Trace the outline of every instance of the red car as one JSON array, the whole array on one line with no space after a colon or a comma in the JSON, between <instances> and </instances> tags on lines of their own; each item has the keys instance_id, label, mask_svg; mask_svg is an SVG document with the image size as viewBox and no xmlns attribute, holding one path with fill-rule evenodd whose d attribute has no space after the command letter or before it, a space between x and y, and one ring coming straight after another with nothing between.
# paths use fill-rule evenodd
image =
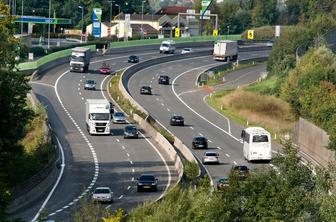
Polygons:
<instances>
[{"instance_id":1,"label":"red car","mask_svg":"<svg viewBox=\"0 0 336 222\"><path fill-rule=\"evenodd\" d=\"M110 69L109 65L105 64L103 64L101 68L99 68L100 75L101 74L111 74L111 67Z\"/></svg>"}]
</instances>

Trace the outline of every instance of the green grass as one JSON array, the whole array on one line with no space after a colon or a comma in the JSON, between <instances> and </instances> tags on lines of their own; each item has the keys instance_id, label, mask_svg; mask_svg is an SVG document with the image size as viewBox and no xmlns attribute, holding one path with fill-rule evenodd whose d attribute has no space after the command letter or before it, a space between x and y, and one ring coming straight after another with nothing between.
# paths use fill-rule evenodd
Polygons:
<instances>
[{"instance_id":1,"label":"green grass","mask_svg":"<svg viewBox=\"0 0 336 222\"><path fill-rule=\"evenodd\" d=\"M274 88L278 79L278 77L274 75L265 80L258 83L255 83L247 87L246 90L250 92L265 94L269 94Z\"/></svg>"},{"instance_id":2,"label":"green grass","mask_svg":"<svg viewBox=\"0 0 336 222\"><path fill-rule=\"evenodd\" d=\"M214 76L207 81L206 85L211 86L215 86L221 84L223 84L223 82L222 80L224 76L232 72L235 71L246 68L251 67L262 64L264 64L264 62L257 63L253 62L251 63L247 63L239 64L239 66L235 66L235 68L233 71L233 67L231 66L221 71L215 73Z\"/></svg>"}]
</instances>

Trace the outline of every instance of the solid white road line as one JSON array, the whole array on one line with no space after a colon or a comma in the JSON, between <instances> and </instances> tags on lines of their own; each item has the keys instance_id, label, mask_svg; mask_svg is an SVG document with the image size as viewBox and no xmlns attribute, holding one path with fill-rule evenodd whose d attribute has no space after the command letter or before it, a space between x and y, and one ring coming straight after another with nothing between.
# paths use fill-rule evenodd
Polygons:
<instances>
[{"instance_id":1,"label":"solid white road line","mask_svg":"<svg viewBox=\"0 0 336 222\"><path fill-rule=\"evenodd\" d=\"M56 135L56 139L61 153L62 164L61 165L61 170L56 182L53 187L51 191L49 193L47 197L44 201L42 205L35 216L32 220L34 222L35 220L36 222L39 217L42 211L43 210L50 199L58 185L63 175L65 166L65 157L63 148L59 140ZM56 213L52 214L53 215Z\"/></svg>"}]
</instances>

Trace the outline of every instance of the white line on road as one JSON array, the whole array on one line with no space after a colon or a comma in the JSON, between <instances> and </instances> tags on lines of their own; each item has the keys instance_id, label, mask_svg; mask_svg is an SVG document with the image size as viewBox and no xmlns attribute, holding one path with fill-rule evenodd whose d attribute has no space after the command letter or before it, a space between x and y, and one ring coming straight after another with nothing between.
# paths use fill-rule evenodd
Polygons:
<instances>
[{"instance_id":1,"label":"white line on road","mask_svg":"<svg viewBox=\"0 0 336 222\"><path fill-rule=\"evenodd\" d=\"M54 88L54 86L49 84L38 82L33 82L33 81L29 83L34 84L45 86Z\"/></svg>"},{"instance_id":2,"label":"white line on road","mask_svg":"<svg viewBox=\"0 0 336 222\"><path fill-rule=\"evenodd\" d=\"M222 148L218 146L217 149L222 150Z\"/></svg>"},{"instance_id":3,"label":"white line on road","mask_svg":"<svg viewBox=\"0 0 336 222\"><path fill-rule=\"evenodd\" d=\"M136 172L135 171L134 167L133 169L132 167L132 173Z\"/></svg>"},{"instance_id":4,"label":"white line on road","mask_svg":"<svg viewBox=\"0 0 336 222\"><path fill-rule=\"evenodd\" d=\"M237 162L235 161L233 161L234 165L237 165Z\"/></svg>"},{"instance_id":5,"label":"white line on road","mask_svg":"<svg viewBox=\"0 0 336 222\"><path fill-rule=\"evenodd\" d=\"M106 210L111 207L111 204L107 206L106 205L105 210Z\"/></svg>"},{"instance_id":6,"label":"white line on road","mask_svg":"<svg viewBox=\"0 0 336 222\"><path fill-rule=\"evenodd\" d=\"M84 100L84 97L80 98L83 100Z\"/></svg>"},{"instance_id":7,"label":"white line on road","mask_svg":"<svg viewBox=\"0 0 336 222\"><path fill-rule=\"evenodd\" d=\"M198 134L201 136L203 136L203 134L201 133Z\"/></svg>"},{"instance_id":8,"label":"white line on road","mask_svg":"<svg viewBox=\"0 0 336 222\"><path fill-rule=\"evenodd\" d=\"M119 200L123 198L123 195L122 195L118 198Z\"/></svg>"},{"instance_id":9,"label":"white line on road","mask_svg":"<svg viewBox=\"0 0 336 222\"><path fill-rule=\"evenodd\" d=\"M129 157L130 157L130 154L128 153L125 154Z\"/></svg>"},{"instance_id":10,"label":"white line on road","mask_svg":"<svg viewBox=\"0 0 336 222\"><path fill-rule=\"evenodd\" d=\"M208 140L208 142L213 143L213 141L212 140Z\"/></svg>"},{"instance_id":11,"label":"white line on road","mask_svg":"<svg viewBox=\"0 0 336 222\"><path fill-rule=\"evenodd\" d=\"M171 109L167 108L167 111L170 112L170 110Z\"/></svg>"},{"instance_id":12,"label":"white line on road","mask_svg":"<svg viewBox=\"0 0 336 222\"><path fill-rule=\"evenodd\" d=\"M164 106L164 103L161 103L161 106Z\"/></svg>"},{"instance_id":13,"label":"white line on road","mask_svg":"<svg viewBox=\"0 0 336 222\"><path fill-rule=\"evenodd\" d=\"M191 125L189 128L193 130L194 130L194 129Z\"/></svg>"},{"instance_id":14,"label":"white line on road","mask_svg":"<svg viewBox=\"0 0 336 222\"><path fill-rule=\"evenodd\" d=\"M128 186L127 190L130 190L131 188L131 186Z\"/></svg>"},{"instance_id":15,"label":"white line on road","mask_svg":"<svg viewBox=\"0 0 336 222\"><path fill-rule=\"evenodd\" d=\"M226 153L225 155L229 158L230 158L230 155Z\"/></svg>"},{"instance_id":16,"label":"white line on road","mask_svg":"<svg viewBox=\"0 0 336 222\"><path fill-rule=\"evenodd\" d=\"M116 141L119 142L121 141L117 138Z\"/></svg>"},{"instance_id":17,"label":"white line on road","mask_svg":"<svg viewBox=\"0 0 336 222\"><path fill-rule=\"evenodd\" d=\"M133 161L130 161L130 164L133 165Z\"/></svg>"}]
</instances>

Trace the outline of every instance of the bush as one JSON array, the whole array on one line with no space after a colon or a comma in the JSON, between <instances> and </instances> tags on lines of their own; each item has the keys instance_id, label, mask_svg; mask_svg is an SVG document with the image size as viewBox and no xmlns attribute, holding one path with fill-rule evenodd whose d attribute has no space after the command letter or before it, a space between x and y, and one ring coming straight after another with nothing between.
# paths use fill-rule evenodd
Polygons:
<instances>
[{"instance_id":1,"label":"bush","mask_svg":"<svg viewBox=\"0 0 336 222\"><path fill-rule=\"evenodd\" d=\"M257 40L267 40L274 39L275 37L275 26L262 26L264 27L254 28L250 28L254 30L254 39ZM245 30L241 35L242 39L247 39L247 36L248 30ZM287 28L286 26L281 26L281 31L284 32Z\"/></svg>"},{"instance_id":2,"label":"bush","mask_svg":"<svg viewBox=\"0 0 336 222\"><path fill-rule=\"evenodd\" d=\"M28 49L29 54L30 53L33 53L34 55L34 57L41 57L46 55L46 52L44 48L39 46L35 46L37 47L32 47Z\"/></svg>"}]
</instances>

